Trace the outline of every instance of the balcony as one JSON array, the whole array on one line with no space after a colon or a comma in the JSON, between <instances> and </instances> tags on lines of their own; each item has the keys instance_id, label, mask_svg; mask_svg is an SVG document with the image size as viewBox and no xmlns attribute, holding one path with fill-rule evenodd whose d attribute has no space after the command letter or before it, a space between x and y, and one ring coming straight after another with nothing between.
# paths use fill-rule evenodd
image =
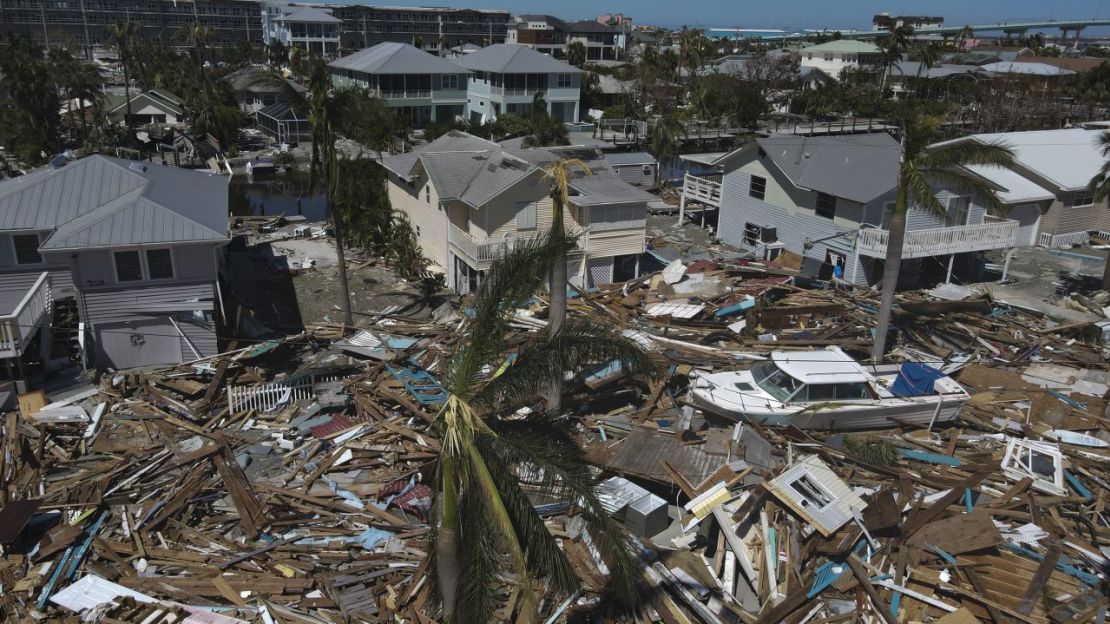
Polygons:
<instances>
[{"instance_id":1,"label":"balcony","mask_svg":"<svg viewBox=\"0 0 1110 624\"><path fill-rule=\"evenodd\" d=\"M720 207L721 203L722 187L722 183L709 178L690 175L686 174L684 178L682 197L683 202L695 201L713 207Z\"/></svg>"},{"instance_id":2,"label":"balcony","mask_svg":"<svg viewBox=\"0 0 1110 624\"><path fill-rule=\"evenodd\" d=\"M391 91L379 91L379 96L383 99L387 100L408 99L430 98L432 93L430 89L411 89L413 90Z\"/></svg>"},{"instance_id":3,"label":"balcony","mask_svg":"<svg viewBox=\"0 0 1110 624\"><path fill-rule=\"evenodd\" d=\"M39 328L49 321L53 301L48 272L43 272L20 299L17 292L10 299L13 305L4 305L5 294L0 294L0 303L8 313L0 316L0 358L11 358L20 356Z\"/></svg>"},{"instance_id":4,"label":"balcony","mask_svg":"<svg viewBox=\"0 0 1110 624\"><path fill-rule=\"evenodd\" d=\"M902 257L907 259L1009 248L1017 245L1016 236L1019 222L1011 220L990 220L980 225L959 226L906 231ZM863 229L858 232L857 248L860 255L881 258L885 257L889 232L881 229Z\"/></svg>"},{"instance_id":5,"label":"balcony","mask_svg":"<svg viewBox=\"0 0 1110 624\"><path fill-rule=\"evenodd\" d=\"M495 260L505 255L512 250L516 242L529 239L536 232L519 232L510 237L505 238L477 240L458 227L450 225L448 229L448 243L455 248L457 255L463 256L469 265L478 270L487 270ZM580 236L576 239L578 248L582 250L585 243L585 237Z\"/></svg>"}]
</instances>

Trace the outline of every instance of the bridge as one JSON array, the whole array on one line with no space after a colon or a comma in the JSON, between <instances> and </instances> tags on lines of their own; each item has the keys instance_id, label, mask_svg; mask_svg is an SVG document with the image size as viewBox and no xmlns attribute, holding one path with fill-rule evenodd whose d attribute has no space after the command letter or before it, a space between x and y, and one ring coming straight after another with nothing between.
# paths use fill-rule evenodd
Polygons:
<instances>
[{"instance_id":1,"label":"bridge","mask_svg":"<svg viewBox=\"0 0 1110 624\"><path fill-rule=\"evenodd\" d=\"M932 27L924 27L913 30L915 35L927 35L956 36L968 29L973 33L986 32L1000 32L1010 35L1022 35L1031 30L1059 29L1065 37L1070 32L1074 32L1077 39L1082 31L1089 27L1110 25L1110 18L1097 18L1076 20L1050 20L1019 22L1004 22L987 24ZM837 31L843 39L874 39L887 34L887 30L851 30L809 29L797 32L779 32L742 29L715 28L710 30L713 36L724 37L753 37L769 41L795 39L821 34L831 34Z\"/></svg>"}]
</instances>

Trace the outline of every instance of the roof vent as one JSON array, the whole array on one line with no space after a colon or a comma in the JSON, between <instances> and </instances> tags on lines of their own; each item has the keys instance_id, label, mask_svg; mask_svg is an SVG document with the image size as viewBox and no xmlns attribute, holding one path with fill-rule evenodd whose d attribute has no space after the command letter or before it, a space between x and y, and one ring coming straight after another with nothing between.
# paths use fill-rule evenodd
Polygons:
<instances>
[{"instance_id":1,"label":"roof vent","mask_svg":"<svg viewBox=\"0 0 1110 624\"><path fill-rule=\"evenodd\" d=\"M130 170L141 173L145 173L147 170L147 165L143 163L137 162L132 162L129 166Z\"/></svg>"}]
</instances>

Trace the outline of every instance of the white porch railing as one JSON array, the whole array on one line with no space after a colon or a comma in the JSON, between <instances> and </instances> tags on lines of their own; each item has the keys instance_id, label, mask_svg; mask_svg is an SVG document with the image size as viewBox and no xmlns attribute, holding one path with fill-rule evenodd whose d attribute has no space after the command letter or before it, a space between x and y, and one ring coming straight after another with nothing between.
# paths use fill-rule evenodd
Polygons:
<instances>
[{"instance_id":1,"label":"white porch railing","mask_svg":"<svg viewBox=\"0 0 1110 624\"><path fill-rule=\"evenodd\" d=\"M1052 248L1062 248L1088 244L1091 236L1085 231L1055 235L1048 233L1040 233L1038 236L1038 245L1043 247Z\"/></svg>"},{"instance_id":2,"label":"white porch railing","mask_svg":"<svg viewBox=\"0 0 1110 624\"><path fill-rule=\"evenodd\" d=\"M1006 248L1016 246L1016 235L1019 223L1013 219L976 225L949 227L907 231L903 247L903 258L917 258ZM861 255L880 258L885 256L889 234L888 230L872 229L859 230L856 247Z\"/></svg>"},{"instance_id":3,"label":"white porch railing","mask_svg":"<svg viewBox=\"0 0 1110 624\"><path fill-rule=\"evenodd\" d=\"M687 174L684 176L683 193L683 198L686 202L695 201L711 206L718 207L721 205L722 183Z\"/></svg>"},{"instance_id":4,"label":"white porch railing","mask_svg":"<svg viewBox=\"0 0 1110 624\"><path fill-rule=\"evenodd\" d=\"M49 321L53 301L49 273L43 272L11 313L0 317L0 358L19 357L39 328Z\"/></svg>"},{"instance_id":5,"label":"white porch railing","mask_svg":"<svg viewBox=\"0 0 1110 624\"><path fill-rule=\"evenodd\" d=\"M232 414L251 409L261 413L271 412L288 404L315 398L315 388L318 383L338 380L337 376L318 376L314 374L307 374L279 382L257 386L228 386L227 390L229 406L229 410Z\"/></svg>"},{"instance_id":6,"label":"white porch railing","mask_svg":"<svg viewBox=\"0 0 1110 624\"><path fill-rule=\"evenodd\" d=\"M477 270L487 270L495 260L505 255L512 250L515 244L530 239L537 232L517 232L512 237L495 239L477 240L458 227L450 225L448 229L448 243L452 246L468 260L468 264ZM583 235L577 237L576 242L577 249L584 250L587 244L587 237ZM575 228L571 233L577 232L581 233L580 229Z\"/></svg>"}]
</instances>

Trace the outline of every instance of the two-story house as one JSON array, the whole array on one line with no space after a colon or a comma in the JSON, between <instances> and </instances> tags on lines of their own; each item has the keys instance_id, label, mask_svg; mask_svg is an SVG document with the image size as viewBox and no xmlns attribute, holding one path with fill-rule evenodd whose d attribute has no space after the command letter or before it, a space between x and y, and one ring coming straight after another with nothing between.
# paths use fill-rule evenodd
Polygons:
<instances>
[{"instance_id":1,"label":"two-story house","mask_svg":"<svg viewBox=\"0 0 1110 624\"><path fill-rule=\"evenodd\" d=\"M554 212L549 179L537 162L552 162L559 157L541 150L525 150L517 152L463 132L452 131L413 151L384 158L389 198L394 209L403 211L412 223L425 256L446 274L448 287L465 294L477 288L489 267L517 241L550 230ZM612 175L578 176L572 182L572 193L563 216L566 229L578 235L576 248L568 255L568 277L575 285L584 286L637 277L639 270L639 259L645 250L646 206L655 197Z\"/></svg>"},{"instance_id":2,"label":"two-story house","mask_svg":"<svg viewBox=\"0 0 1110 624\"><path fill-rule=\"evenodd\" d=\"M220 303L217 279L219 249L228 242L228 178L208 173L94 155L54 168L44 168L21 177L0 181L0 358L19 358L37 333L50 325L53 301L73 297L90 346L86 354L100 368L121 368L188 361L217 353L216 312Z\"/></svg>"},{"instance_id":3,"label":"two-story house","mask_svg":"<svg viewBox=\"0 0 1110 624\"><path fill-rule=\"evenodd\" d=\"M581 70L524 45L500 44L487 47L459 58L456 63L471 72L467 93L467 115L472 122L485 123L505 112L523 116L530 112L535 94L543 92L550 116L569 122L579 120Z\"/></svg>"},{"instance_id":4,"label":"two-story house","mask_svg":"<svg viewBox=\"0 0 1110 624\"><path fill-rule=\"evenodd\" d=\"M263 42L267 45L274 41L279 41L289 49L298 47L310 55L318 57L333 57L339 54L341 47L341 30L342 20L334 16L330 9L321 9L307 6L293 7L268 6L263 13Z\"/></svg>"},{"instance_id":5,"label":"two-story house","mask_svg":"<svg viewBox=\"0 0 1110 624\"><path fill-rule=\"evenodd\" d=\"M1110 239L1110 204L1106 201L1096 202L1088 185L1105 161L1098 142L1103 128L1083 128L970 135L958 141L1005 142L1014 152L1014 163L1010 168L988 167L971 167L975 172L1012 191L1000 194L1008 208L1007 216L1022 223L1020 238L1024 244L1038 244L1050 247L1061 247L1088 243L1091 233Z\"/></svg>"},{"instance_id":6,"label":"two-story house","mask_svg":"<svg viewBox=\"0 0 1110 624\"><path fill-rule=\"evenodd\" d=\"M582 43L586 50L586 61L609 60L616 60L621 56L625 40L621 31L609 25L600 23L595 20L583 20L567 24L568 34L568 44L576 42Z\"/></svg>"},{"instance_id":7,"label":"two-story house","mask_svg":"<svg viewBox=\"0 0 1110 624\"><path fill-rule=\"evenodd\" d=\"M264 79L275 75L272 71L264 67L251 65L235 71L223 78L231 87L235 94L237 103L244 113L253 114L262 109L284 101L283 91L279 86L267 83ZM292 80L285 80L293 89L300 93L305 93L307 88Z\"/></svg>"},{"instance_id":8,"label":"two-story house","mask_svg":"<svg viewBox=\"0 0 1110 624\"><path fill-rule=\"evenodd\" d=\"M717 236L725 243L773 257L781 248L803 257L802 270L825 278L835 274L854 284L876 284L881 277L889 233L887 229L896 196L901 147L888 133L813 137L779 134L758 138L729 153L709 155L702 160L720 173L711 177L685 176L680 212L692 201L718 210ZM946 263L949 279L955 258L993 249L1011 250L1029 241L1018 241L1019 221L987 215L987 201L970 190L934 185L934 193L947 212L939 215L919 205L910 205L907 217L907 231L903 247L904 277L920 274L913 268L927 258L936 257L942 268ZM992 187L1003 193L1011 189L995 183Z\"/></svg>"},{"instance_id":9,"label":"two-story house","mask_svg":"<svg viewBox=\"0 0 1110 624\"><path fill-rule=\"evenodd\" d=\"M550 55L561 59L565 58L566 46L568 42L568 30L566 22L556 17L549 15L526 14L517 16L514 21L509 23L505 43L522 45L530 47L541 53Z\"/></svg>"},{"instance_id":10,"label":"two-story house","mask_svg":"<svg viewBox=\"0 0 1110 624\"><path fill-rule=\"evenodd\" d=\"M809 68L820 71L836 80L840 79L842 72L849 69L877 69L881 67L883 62L881 49L873 43L863 41L845 40L832 41L803 48L800 52L800 69L805 70Z\"/></svg>"},{"instance_id":11,"label":"two-story house","mask_svg":"<svg viewBox=\"0 0 1110 624\"><path fill-rule=\"evenodd\" d=\"M406 43L384 42L331 62L328 66L333 83L338 87L353 86L365 89L384 100L388 106L399 109L414 128L423 128L433 122L452 121L463 116L466 108L468 71L448 60L435 56Z\"/></svg>"}]
</instances>

